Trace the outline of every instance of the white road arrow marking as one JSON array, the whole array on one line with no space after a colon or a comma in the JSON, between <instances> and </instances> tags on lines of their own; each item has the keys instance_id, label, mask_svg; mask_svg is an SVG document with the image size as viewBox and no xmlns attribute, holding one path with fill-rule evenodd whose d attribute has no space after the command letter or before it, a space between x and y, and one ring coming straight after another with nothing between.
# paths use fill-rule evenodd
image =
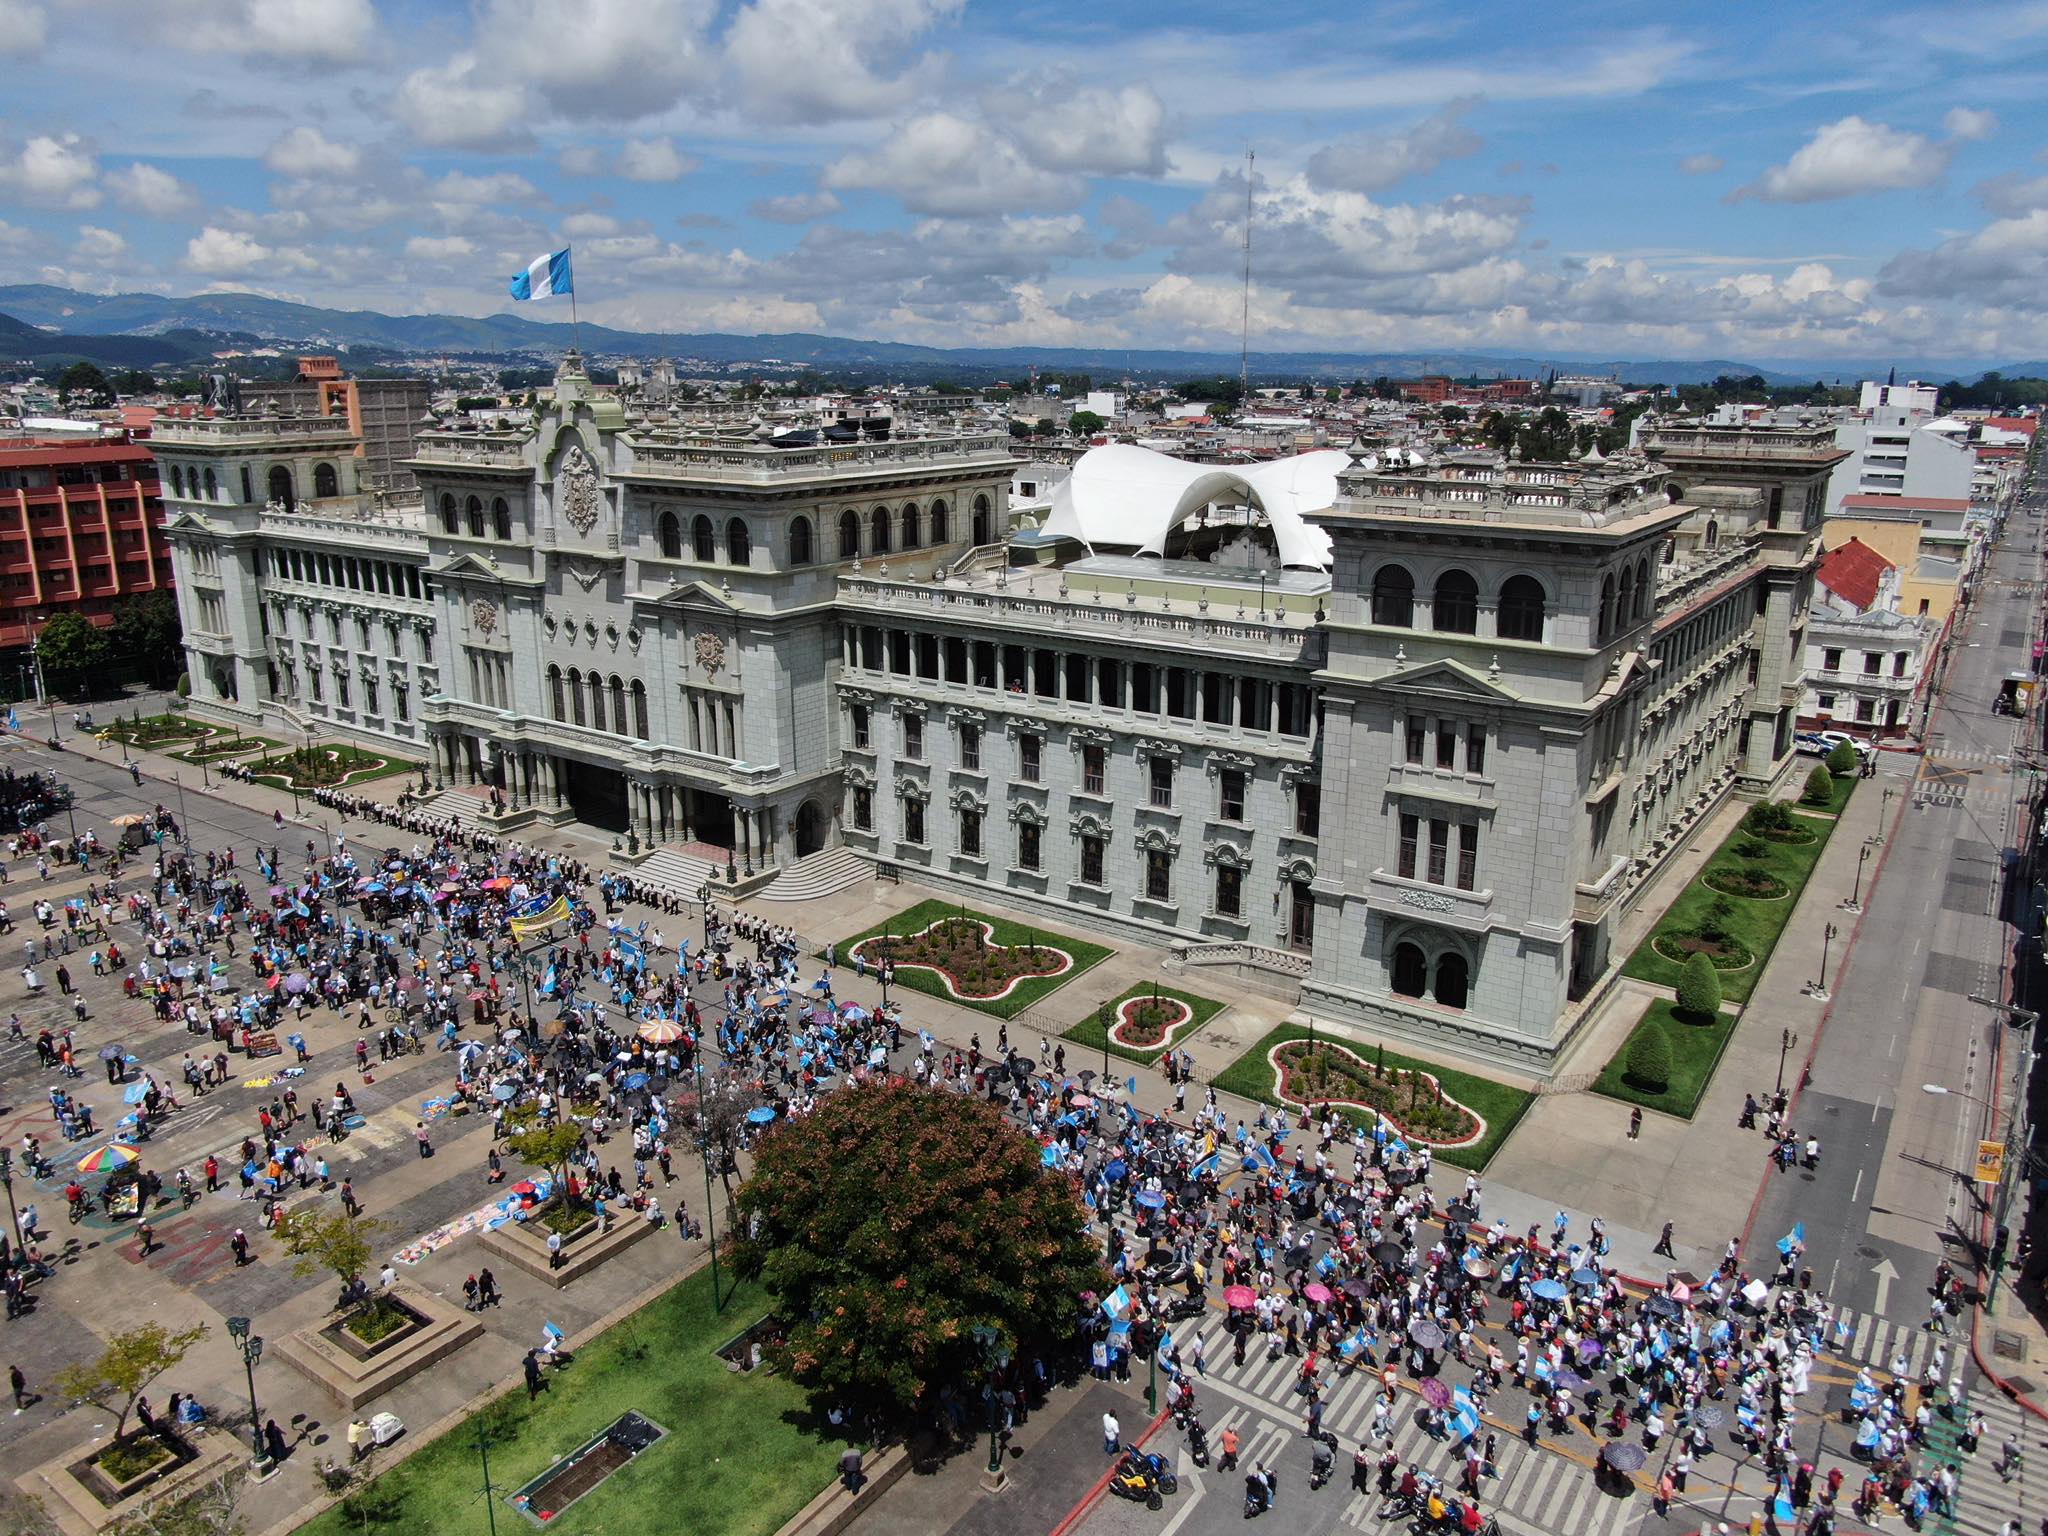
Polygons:
<instances>
[{"instance_id":1,"label":"white road arrow marking","mask_svg":"<svg viewBox=\"0 0 2048 1536\"><path fill-rule=\"evenodd\" d=\"M1892 1282L1900 1278L1900 1274L1887 1257L1882 1259L1872 1272L1877 1281L1874 1311L1881 1316L1885 1313L1889 1290Z\"/></svg>"},{"instance_id":2,"label":"white road arrow marking","mask_svg":"<svg viewBox=\"0 0 2048 1536\"><path fill-rule=\"evenodd\" d=\"M1182 1480L1183 1490L1191 1489L1172 1516L1161 1529L1160 1536L1175 1536L1180 1527L1185 1523L1204 1494L1205 1488L1198 1473L1191 1472Z\"/></svg>"}]
</instances>

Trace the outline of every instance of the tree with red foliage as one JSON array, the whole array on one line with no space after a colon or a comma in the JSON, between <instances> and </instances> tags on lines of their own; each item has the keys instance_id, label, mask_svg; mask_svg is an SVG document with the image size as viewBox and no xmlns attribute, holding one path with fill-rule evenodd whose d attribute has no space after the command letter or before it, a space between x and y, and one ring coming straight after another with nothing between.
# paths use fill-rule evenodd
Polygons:
<instances>
[{"instance_id":1,"label":"tree with red foliage","mask_svg":"<svg viewBox=\"0 0 2048 1536\"><path fill-rule=\"evenodd\" d=\"M897 1081L854 1086L825 1097L812 1115L776 1127L756 1148L753 1172L735 1197L741 1219L730 1252L740 1272L759 1276L774 1296L787 1333L787 1365L796 1380L861 1413L893 1418L927 1408L941 1386L977 1383L986 1358L974 1330L993 1329L1003 1352L1019 1357L1062 1349L1073 1340L1081 1291L1106 1289L1107 1276L1085 1231L1086 1214L1072 1178L1043 1168L1039 1147L993 1105L972 1096Z\"/></svg>"}]
</instances>

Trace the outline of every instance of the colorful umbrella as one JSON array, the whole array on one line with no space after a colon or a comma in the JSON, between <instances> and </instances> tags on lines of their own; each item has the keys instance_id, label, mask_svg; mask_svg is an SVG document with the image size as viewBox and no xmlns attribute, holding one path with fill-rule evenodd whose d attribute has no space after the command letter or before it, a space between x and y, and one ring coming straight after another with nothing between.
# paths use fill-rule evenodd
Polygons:
<instances>
[{"instance_id":1,"label":"colorful umbrella","mask_svg":"<svg viewBox=\"0 0 2048 1536\"><path fill-rule=\"evenodd\" d=\"M1428 1377L1423 1379L1420 1385L1420 1393L1426 1403L1433 1408L1442 1409L1449 1407L1453 1399L1452 1388L1439 1377Z\"/></svg>"},{"instance_id":2,"label":"colorful umbrella","mask_svg":"<svg viewBox=\"0 0 2048 1536\"><path fill-rule=\"evenodd\" d=\"M76 1165L79 1171L89 1173L103 1172L133 1164L139 1160L139 1154L134 1146L116 1141L87 1153Z\"/></svg>"},{"instance_id":3,"label":"colorful umbrella","mask_svg":"<svg viewBox=\"0 0 2048 1536\"><path fill-rule=\"evenodd\" d=\"M1224 1289L1223 1298L1227 1307L1233 1310L1245 1310L1254 1306L1257 1299L1256 1293L1250 1286L1234 1285Z\"/></svg>"},{"instance_id":4,"label":"colorful umbrella","mask_svg":"<svg viewBox=\"0 0 2048 1536\"><path fill-rule=\"evenodd\" d=\"M1306 1286L1303 1293L1309 1301L1320 1304L1332 1301L1332 1292L1325 1286L1317 1281Z\"/></svg>"},{"instance_id":5,"label":"colorful umbrella","mask_svg":"<svg viewBox=\"0 0 2048 1536\"><path fill-rule=\"evenodd\" d=\"M682 1026L669 1021L656 1020L643 1025L638 1032L640 1038L650 1043L659 1044L670 1044L681 1040L686 1032Z\"/></svg>"}]
</instances>

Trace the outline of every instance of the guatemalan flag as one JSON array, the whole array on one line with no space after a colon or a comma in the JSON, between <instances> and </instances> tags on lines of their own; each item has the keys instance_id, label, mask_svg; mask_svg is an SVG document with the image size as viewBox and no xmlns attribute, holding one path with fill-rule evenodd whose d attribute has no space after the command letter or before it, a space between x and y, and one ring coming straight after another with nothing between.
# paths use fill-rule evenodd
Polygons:
<instances>
[{"instance_id":1,"label":"guatemalan flag","mask_svg":"<svg viewBox=\"0 0 2048 1536\"><path fill-rule=\"evenodd\" d=\"M567 295L573 292L570 249L535 258L526 269L512 278L509 287L511 297L516 300L532 300L554 295Z\"/></svg>"}]
</instances>

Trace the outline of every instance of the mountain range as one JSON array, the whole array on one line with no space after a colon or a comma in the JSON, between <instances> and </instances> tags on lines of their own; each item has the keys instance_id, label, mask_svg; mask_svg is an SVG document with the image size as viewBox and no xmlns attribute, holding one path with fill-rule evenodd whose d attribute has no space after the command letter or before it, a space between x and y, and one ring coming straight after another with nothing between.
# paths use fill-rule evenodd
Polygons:
<instances>
[{"instance_id":1,"label":"mountain range","mask_svg":"<svg viewBox=\"0 0 2048 1536\"><path fill-rule=\"evenodd\" d=\"M0 285L0 359L67 360L79 357L126 366L186 363L224 345L222 337L337 353L359 349L499 360L552 358L572 343L571 326L504 313L475 317L440 314L393 316L366 310L334 310L246 293L214 293L180 297L141 293L98 295L50 285ZM806 333L729 334L626 331L593 324L581 327L580 344L592 356L688 359L723 365L778 362L826 371L880 373L908 379L1017 377L1033 368L1090 373L1099 381L1235 374L1239 360L1234 352L1135 348L949 348ZM1250 353L1249 369L1258 378L1347 380L1352 378L1447 373L1461 376L1542 377L1552 371L1613 375L1638 383L1703 384L1722 374L1760 374L1775 385L1875 377L1895 369L1900 377L1976 378L1985 366L1914 358L1841 360L1618 359L1458 350L1366 353L1330 350ZM2048 373L2048 363L2019 363L2000 368L2007 376Z\"/></svg>"}]
</instances>

